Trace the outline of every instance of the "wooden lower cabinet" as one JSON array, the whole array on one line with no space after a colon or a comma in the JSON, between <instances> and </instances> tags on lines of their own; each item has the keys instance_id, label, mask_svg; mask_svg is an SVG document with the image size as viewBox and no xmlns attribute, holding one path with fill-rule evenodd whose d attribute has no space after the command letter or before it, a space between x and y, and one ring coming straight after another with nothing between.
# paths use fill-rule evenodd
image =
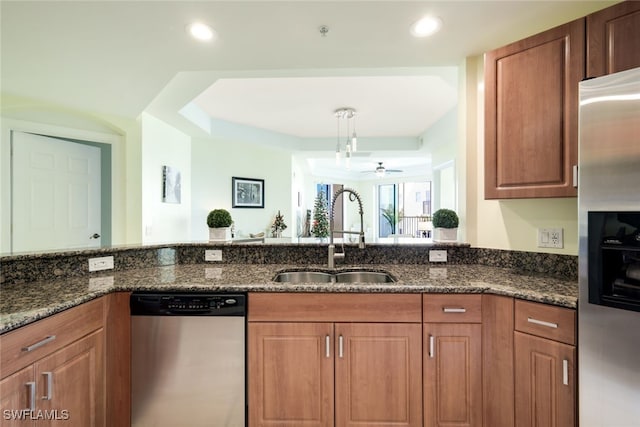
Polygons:
<instances>
[{"instance_id":1,"label":"wooden lower cabinet","mask_svg":"<svg viewBox=\"0 0 640 427\"><path fill-rule=\"evenodd\" d=\"M422 347L421 342L421 324L381 323L377 324L359 323L335 324L335 335L338 341L335 363L336 382L335 387L335 413L336 426L353 427L367 426L376 427L398 427L420 426L422 422L421 390L422 386L420 375Z\"/></svg>"},{"instance_id":2,"label":"wooden lower cabinet","mask_svg":"<svg viewBox=\"0 0 640 427\"><path fill-rule=\"evenodd\" d=\"M325 427L333 426L334 400L334 365L332 348L333 332L333 323L249 323L248 332L249 426L286 426Z\"/></svg>"},{"instance_id":3,"label":"wooden lower cabinet","mask_svg":"<svg viewBox=\"0 0 640 427\"><path fill-rule=\"evenodd\" d=\"M0 382L1 426L47 426L98 427L105 426L105 390L104 357L103 300L98 299L38 321L0 336L0 369L3 377Z\"/></svg>"},{"instance_id":4,"label":"wooden lower cabinet","mask_svg":"<svg viewBox=\"0 0 640 427\"><path fill-rule=\"evenodd\" d=\"M470 427L482 426L482 329L481 324L427 323L424 326L424 401L425 427L443 427L447 426Z\"/></svg>"},{"instance_id":5,"label":"wooden lower cabinet","mask_svg":"<svg viewBox=\"0 0 640 427\"><path fill-rule=\"evenodd\" d=\"M249 427L361 426L382 427L422 426L421 359L421 325L393 323L310 323L294 322L274 323L250 322L248 328Z\"/></svg>"},{"instance_id":6,"label":"wooden lower cabinet","mask_svg":"<svg viewBox=\"0 0 640 427\"><path fill-rule=\"evenodd\" d=\"M515 352L515 421L517 427L571 427L576 425L576 379L575 350L574 346L527 334L516 331L514 340Z\"/></svg>"},{"instance_id":7,"label":"wooden lower cabinet","mask_svg":"<svg viewBox=\"0 0 640 427\"><path fill-rule=\"evenodd\" d=\"M32 426L34 422L25 420L21 421L17 413L30 407L30 399L31 387L35 388L33 367L29 366L7 377L0 381L0 407L2 411L1 417L2 421L0 424L7 427L22 426Z\"/></svg>"},{"instance_id":8,"label":"wooden lower cabinet","mask_svg":"<svg viewBox=\"0 0 640 427\"><path fill-rule=\"evenodd\" d=\"M102 329L88 336L81 339L72 344L37 362L34 366L36 379L40 380L37 384L38 408L46 412L54 413L58 419L47 422L38 421L38 426L52 425L85 426L99 426L104 424L104 379L103 372L104 338Z\"/></svg>"}]
</instances>

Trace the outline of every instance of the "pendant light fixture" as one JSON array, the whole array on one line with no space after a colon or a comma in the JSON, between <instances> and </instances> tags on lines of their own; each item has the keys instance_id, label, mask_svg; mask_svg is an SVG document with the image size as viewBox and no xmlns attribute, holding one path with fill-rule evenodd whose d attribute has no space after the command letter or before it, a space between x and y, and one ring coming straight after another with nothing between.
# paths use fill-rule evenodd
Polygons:
<instances>
[{"instance_id":1,"label":"pendant light fixture","mask_svg":"<svg viewBox=\"0 0 640 427\"><path fill-rule=\"evenodd\" d=\"M342 157L343 157L340 139L341 122L344 122L344 126L346 130L345 135L346 135L344 156L345 158L345 165L348 170L350 167L350 161L352 153L357 151L357 137L355 129L355 117L356 111L352 108L341 108L334 111L334 115L337 121L337 133L336 156L336 164L339 165Z\"/></svg>"}]
</instances>

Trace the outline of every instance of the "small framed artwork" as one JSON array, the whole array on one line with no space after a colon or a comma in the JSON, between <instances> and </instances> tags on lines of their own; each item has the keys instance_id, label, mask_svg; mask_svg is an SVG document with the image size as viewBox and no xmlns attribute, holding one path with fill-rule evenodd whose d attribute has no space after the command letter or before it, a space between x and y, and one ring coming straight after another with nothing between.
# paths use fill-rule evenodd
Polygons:
<instances>
[{"instance_id":1,"label":"small framed artwork","mask_svg":"<svg viewBox=\"0 0 640 427\"><path fill-rule=\"evenodd\" d=\"M264 180L258 179L236 177L232 177L232 208L264 208Z\"/></svg>"},{"instance_id":2,"label":"small framed artwork","mask_svg":"<svg viewBox=\"0 0 640 427\"><path fill-rule=\"evenodd\" d=\"M162 166L162 202L167 203L174 203L181 204L181 174L179 170L174 167L166 166Z\"/></svg>"}]
</instances>

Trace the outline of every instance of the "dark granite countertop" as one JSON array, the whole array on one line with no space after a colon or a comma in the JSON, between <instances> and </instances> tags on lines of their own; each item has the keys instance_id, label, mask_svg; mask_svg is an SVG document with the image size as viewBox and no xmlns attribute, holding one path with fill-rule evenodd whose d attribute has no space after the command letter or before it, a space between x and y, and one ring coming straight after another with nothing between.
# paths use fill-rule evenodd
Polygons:
<instances>
[{"instance_id":1,"label":"dark granite countertop","mask_svg":"<svg viewBox=\"0 0 640 427\"><path fill-rule=\"evenodd\" d=\"M16 284L6 284L0 287L0 334L112 292L121 291L161 291L305 292L430 293L492 293L571 308L577 307L578 283L535 274L522 273L509 269L479 265L455 265L449 264L437 267L425 265L392 265L352 266L340 267L336 270L356 270L361 269L388 272L398 280L394 283L306 283L300 284L278 283L272 280L278 271L313 270L328 271L327 267L274 264L183 264L167 266L95 273L89 276Z\"/></svg>"}]
</instances>

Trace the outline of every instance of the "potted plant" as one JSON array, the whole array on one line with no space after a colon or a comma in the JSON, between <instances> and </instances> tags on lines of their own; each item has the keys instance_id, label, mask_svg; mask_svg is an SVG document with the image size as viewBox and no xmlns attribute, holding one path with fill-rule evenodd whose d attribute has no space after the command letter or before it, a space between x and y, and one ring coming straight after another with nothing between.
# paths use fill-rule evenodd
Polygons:
<instances>
[{"instance_id":1,"label":"potted plant","mask_svg":"<svg viewBox=\"0 0 640 427\"><path fill-rule=\"evenodd\" d=\"M232 240L231 230L231 226L233 222L231 215L226 209L215 209L210 211L207 217L207 224L209 228L209 240L216 242L228 242Z\"/></svg>"},{"instance_id":2,"label":"potted plant","mask_svg":"<svg viewBox=\"0 0 640 427\"><path fill-rule=\"evenodd\" d=\"M432 222L434 229L434 241L439 242L450 242L457 241L457 228L459 224L459 219L457 215L453 210L447 209L440 209L433 213Z\"/></svg>"}]
</instances>

